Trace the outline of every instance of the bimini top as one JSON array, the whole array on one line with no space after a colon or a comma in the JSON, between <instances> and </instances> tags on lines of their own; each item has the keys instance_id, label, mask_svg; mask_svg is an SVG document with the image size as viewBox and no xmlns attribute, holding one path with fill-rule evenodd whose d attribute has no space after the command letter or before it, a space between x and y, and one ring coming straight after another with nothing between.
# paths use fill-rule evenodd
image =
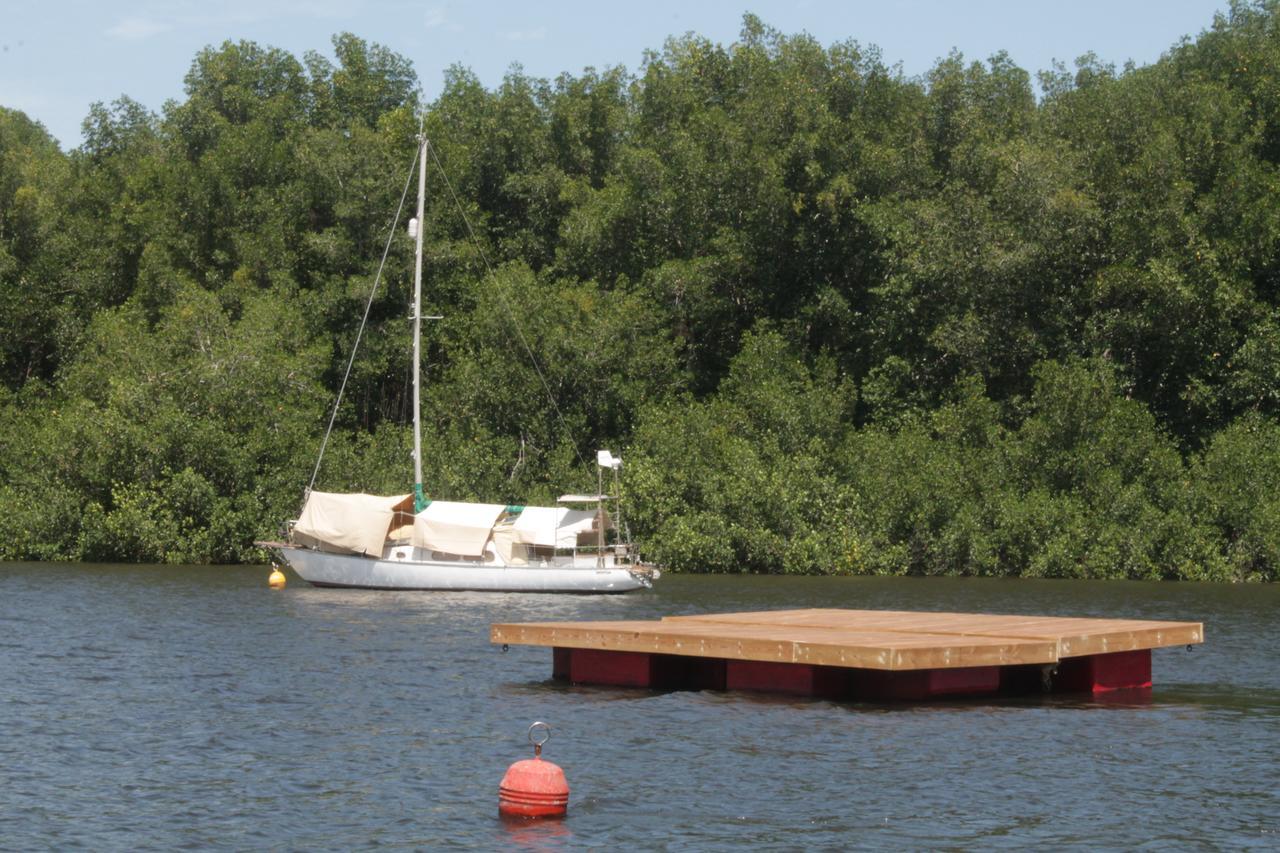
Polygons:
<instances>
[{"instance_id":1,"label":"bimini top","mask_svg":"<svg viewBox=\"0 0 1280 853\"><path fill-rule=\"evenodd\" d=\"M482 555L493 528L506 509L504 505L434 500L416 515L413 530L412 544L455 555L478 557Z\"/></svg>"},{"instance_id":2,"label":"bimini top","mask_svg":"<svg viewBox=\"0 0 1280 853\"><path fill-rule=\"evenodd\" d=\"M558 548L571 548L576 546L578 535L592 530L596 519L595 511L574 510L564 507L539 507L527 506L514 521L512 540L517 543Z\"/></svg>"}]
</instances>

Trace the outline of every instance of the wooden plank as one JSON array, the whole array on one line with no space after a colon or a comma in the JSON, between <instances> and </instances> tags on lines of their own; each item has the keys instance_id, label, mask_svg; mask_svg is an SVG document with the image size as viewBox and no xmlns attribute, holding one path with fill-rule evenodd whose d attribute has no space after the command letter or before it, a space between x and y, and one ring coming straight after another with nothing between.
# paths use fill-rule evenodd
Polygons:
<instances>
[{"instance_id":1,"label":"wooden plank","mask_svg":"<svg viewBox=\"0 0 1280 853\"><path fill-rule=\"evenodd\" d=\"M1056 641L1058 657L1068 657L1201 643L1203 639L1202 623L1143 620L930 612L817 609L669 616L663 622L708 622L741 625L778 625L901 632L1050 640Z\"/></svg>"},{"instance_id":2,"label":"wooden plank","mask_svg":"<svg viewBox=\"0 0 1280 853\"><path fill-rule=\"evenodd\" d=\"M597 622L492 624L490 641L498 643L652 653L891 670L1050 663L1057 661L1057 644L1050 640L997 637L961 637L937 634L839 629L800 626L720 623L688 620L675 622Z\"/></svg>"},{"instance_id":3,"label":"wooden plank","mask_svg":"<svg viewBox=\"0 0 1280 853\"><path fill-rule=\"evenodd\" d=\"M632 621L494 624L491 628L491 642L596 650L896 671L1043 664L1068 658L1144 650L1204 641L1202 624L1144 620L930 612L813 609L664 617L661 621Z\"/></svg>"}]
</instances>

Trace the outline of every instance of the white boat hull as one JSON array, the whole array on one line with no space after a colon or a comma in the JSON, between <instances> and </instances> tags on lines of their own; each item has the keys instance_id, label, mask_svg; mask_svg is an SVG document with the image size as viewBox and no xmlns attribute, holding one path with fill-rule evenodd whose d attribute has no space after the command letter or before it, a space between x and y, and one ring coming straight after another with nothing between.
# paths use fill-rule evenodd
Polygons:
<instances>
[{"instance_id":1,"label":"white boat hull","mask_svg":"<svg viewBox=\"0 0 1280 853\"><path fill-rule=\"evenodd\" d=\"M508 566L497 564L470 563L466 564L400 559L377 559L353 555L334 554L306 548L285 546L278 548L288 563L301 578L316 586L368 588L373 589L502 591L514 592L621 593L649 586L649 576L645 571L628 566Z\"/></svg>"}]
</instances>

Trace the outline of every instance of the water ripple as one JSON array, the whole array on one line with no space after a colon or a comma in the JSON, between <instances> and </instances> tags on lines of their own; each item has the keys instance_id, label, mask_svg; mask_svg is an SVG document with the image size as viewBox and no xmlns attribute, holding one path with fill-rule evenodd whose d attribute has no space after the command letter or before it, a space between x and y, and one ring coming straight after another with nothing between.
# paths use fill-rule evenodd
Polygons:
<instances>
[{"instance_id":1,"label":"water ripple","mask_svg":"<svg viewBox=\"0 0 1280 853\"><path fill-rule=\"evenodd\" d=\"M611 598L315 590L295 582L282 593L268 591L262 569L18 565L0 566L0 840L0 848L187 849L511 848L804 849L1275 846L1280 784L1273 756L1280 724L1280 667L1273 653L1280 589L1183 585L897 579L669 578L654 592ZM835 606L1204 619L1210 641L1191 654L1175 649L1156 654L1156 688L1146 698L1104 702L1064 696L910 705L834 702L742 693L649 691L567 686L550 680L550 653L516 646L504 655L486 639L491 621L652 618L675 613L806 606ZM546 756L565 767L573 792L568 820L510 826L496 817L496 787L508 763L528 755L524 729L535 718L556 726Z\"/></svg>"}]
</instances>

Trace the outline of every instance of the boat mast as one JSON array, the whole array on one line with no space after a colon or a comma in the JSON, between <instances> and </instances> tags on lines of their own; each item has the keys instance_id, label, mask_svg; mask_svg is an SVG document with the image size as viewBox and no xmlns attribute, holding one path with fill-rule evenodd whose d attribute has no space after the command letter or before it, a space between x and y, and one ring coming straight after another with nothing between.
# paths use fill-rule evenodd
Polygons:
<instances>
[{"instance_id":1,"label":"boat mast","mask_svg":"<svg viewBox=\"0 0 1280 853\"><path fill-rule=\"evenodd\" d=\"M605 543L605 512L602 467L598 465L597 470L598 475L597 502L597 516L596 520L597 532L597 569L604 569L605 557L604 549Z\"/></svg>"},{"instance_id":2,"label":"boat mast","mask_svg":"<svg viewBox=\"0 0 1280 853\"><path fill-rule=\"evenodd\" d=\"M425 179L427 164L427 138L423 133L419 138L419 163L417 204L413 232L415 243L415 264L413 298L413 421L414 443L413 453L414 463L414 501L415 513L422 511L427 505L423 487L420 411L421 281L422 283Z\"/></svg>"}]
</instances>

